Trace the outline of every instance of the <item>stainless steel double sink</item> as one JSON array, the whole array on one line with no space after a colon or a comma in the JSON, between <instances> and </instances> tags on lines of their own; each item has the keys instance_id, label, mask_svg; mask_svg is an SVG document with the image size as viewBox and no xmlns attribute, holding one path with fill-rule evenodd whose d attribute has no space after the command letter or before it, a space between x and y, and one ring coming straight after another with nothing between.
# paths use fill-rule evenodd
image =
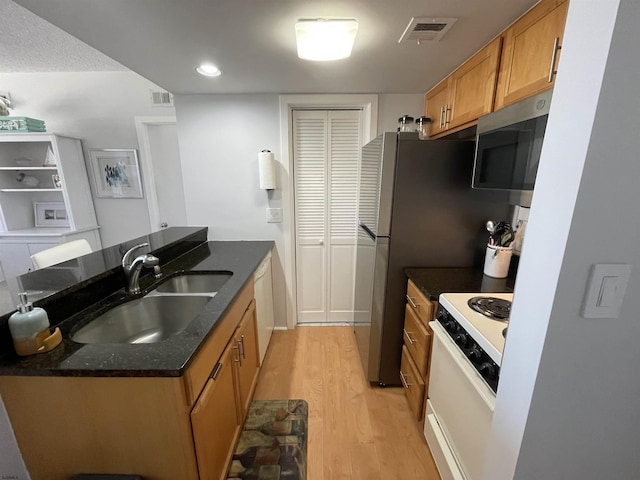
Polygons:
<instances>
[{"instance_id":1,"label":"stainless steel double sink","mask_svg":"<svg viewBox=\"0 0 640 480\"><path fill-rule=\"evenodd\" d=\"M80 343L157 343L182 332L202 311L205 306L218 291L232 276L232 272L225 271L202 273L185 273L169 278L144 297L129 301L111 308L71 334L71 340Z\"/></svg>"}]
</instances>

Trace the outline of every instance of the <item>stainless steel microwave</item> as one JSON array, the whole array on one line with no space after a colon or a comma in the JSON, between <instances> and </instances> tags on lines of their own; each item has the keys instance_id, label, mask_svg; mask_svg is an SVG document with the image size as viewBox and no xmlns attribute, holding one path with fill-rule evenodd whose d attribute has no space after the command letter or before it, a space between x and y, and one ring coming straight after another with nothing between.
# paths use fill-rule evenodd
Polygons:
<instances>
[{"instance_id":1,"label":"stainless steel microwave","mask_svg":"<svg viewBox=\"0 0 640 480\"><path fill-rule=\"evenodd\" d=\"M472 188L504 191L509 193L509 202L529 207L535 182L551 100L552 89L480 118L477 125L476 148L472 184Z\"/></svg>"}]
</instances>

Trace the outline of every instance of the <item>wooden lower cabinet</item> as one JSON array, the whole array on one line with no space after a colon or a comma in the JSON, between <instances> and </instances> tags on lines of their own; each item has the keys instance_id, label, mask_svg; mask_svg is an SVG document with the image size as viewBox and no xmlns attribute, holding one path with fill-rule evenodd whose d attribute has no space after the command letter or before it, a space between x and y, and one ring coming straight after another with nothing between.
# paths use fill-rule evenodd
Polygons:
<instances>
[{"instance_id":1,"label":"wooden lower cabinet","mask_svg":"<svg viewBox=\"0 0 640 480\"><path fill-rule=\"evenodd\" d=\"M423 426L426 403L428 395L428 383L431 347L433 334L428 324L434 318L437 302L430 301L410 279L407 285L407 303L405 307L404 338L401 366L401 378L410 407L417 421Z\"/></svg>"},{"instance_id":2,"label":"wooden lower cabinet","mask_svg":"<svg viewBox=\"0 0 640 480\"><path fill-rule=\"evenodd\" d=\"M246 416L257 381L259 370L259 353L257 339L257 329L255 300L253 300L244 315L241 322L236 331L234 338L235 346L233 347L237 354L237 359L234 359L236 366L236 372L239 412L242 418Z\"/></svg>"},{"instance_id":3,"label":"wooden lower cabinet","mask_svg":"<svg viewBox=\"0 0 640 480\"><path fill-rule=\"evenodd\" d=\"M219 480L225 474L226 468L232 455L234 445L240 431L242 418L237 410L240 406L237 401L233 362L234 346L230 344L223 354L216 369L204 389L191 413L191 422L198 464L199 476L200 480Z\"/></svg>"},{"instance_id":4,"label":"wooden lower cabinet","mask_svg":"<svg viewBox=\"0 0 640 480\"><path fill-rule=\"evenodd\" d=\"M425 384L414 363L408 351L406 346L403 346L402 351L401 369L400 374L410 408L415 417L420 420L423 414L422 410L425 388Z\"/></svg>"},{"instance_id":5,"label":"wooden lower cabinet","mask_svg":"<svg viewBox=\"0 0 640 480\"><path fill-rule=\"evenodd\" d=\"M0 376L0 395L7 411L22 455L32 480L65 480L82 473L117 474L137 474L148 480L188 480L225 478L227 467L257 381L259 369L252 281L247 283L214 331L205 341L184 374L179 377L88 377ZM239 366L238 355L242 356L243 365Z\"/></svg>"},{"instance_id":6,"label":"wooden lower cabinet","mask_svg":"<svg viewBox=\"0 0 640 480\"><path fill-rule=\"evenodd\" d=\"M431 340L431 333L429 327L425 326L413 311L408 303L405 308L405 314L404 337L406 347L413 359L420 375L426 377L428 372L428 368Z\"/></svg>"}]
</instances>

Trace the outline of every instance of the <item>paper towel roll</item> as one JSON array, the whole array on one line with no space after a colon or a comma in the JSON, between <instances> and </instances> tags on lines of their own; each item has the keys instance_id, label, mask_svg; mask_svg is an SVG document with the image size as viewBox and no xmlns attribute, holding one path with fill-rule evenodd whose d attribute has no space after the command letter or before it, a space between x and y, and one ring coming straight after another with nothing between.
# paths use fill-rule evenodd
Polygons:
<instances>
[{"instance_id":1,"label":"paper towel roll","mask_svg":"<svg viewBox=\"0 0 640 480\"><path fill-rule=\"evenodd\" d=\"M258 155L259 169L260 187L261 189L272 190L276 188L276 168L274 154L268 150L263 150Z\"/></svg>"}]
</instances>

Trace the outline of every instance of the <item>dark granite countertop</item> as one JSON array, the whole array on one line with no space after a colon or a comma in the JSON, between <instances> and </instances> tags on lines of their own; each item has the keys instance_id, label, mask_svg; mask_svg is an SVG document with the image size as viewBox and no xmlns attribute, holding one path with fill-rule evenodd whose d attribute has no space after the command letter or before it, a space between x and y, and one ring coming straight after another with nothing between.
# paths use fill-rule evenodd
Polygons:
<instances>
[{"instance_id":1,"label":"dark granite countertop","mask_svg":"<svg viewBox=\"0 0 640 480\"><path fill-rule=\"evenodd\" d=\"M19 357L12 351L0 358L0 375L81 376L180 376L206 338L212 332L246 282L252 281L254 271L274 245L273 241L215 241L203 243L171 261L161 259L163 278L156 280L148 274L140 279L142 293L136 297L143 296L168 277L186 271L201 272L223 270L232 271L233 275L206 305L201 313L181 333L157 343L147 344L80 344L70 340L69 334L88 322L109 302L118 302L126 295L122 288L98 299L94 297L87 308L69 318L59 319L59 305L51 304L56 313L50 316L51 326L59 326L63 334L63 343L50 352L27 357ZM96 295L96 288L86 288L66 296L61 291L58 303L88 302L83 296ZM101 282L112 285L122 272L117 271ZM82 293L86 290L93 293Z\"/></svg>"},{"instance_id":2,"label":"dark granite countertop","mask_svg":"<svg viewBox=\"0 0 640 480\"><path fill-rule=\"evenodd\" d=\"M194 248L207 240L207 227L171 227L118 244L53 266L38 270L13 278L6 279L14 305L18 303L18 293L26 291L29 295L29 300L35 303L40 301L42 307L58 298L58 294L67 295L72 291L81 289L91 282L95 282L112 274L121 272L121 259L125 252L134 246L144 243L148 243L150 247L141 248L140 253L151 251L160 259L161 263L165 263ZM13 312L0 312L0 317Z\"/></svg>"},{"instance_id":3,"label":"dark granite countertop","mask_svg":"<svg viewBox=\"0 0 640 480\"><path fill-rule=\"evenodd\" d=\"M484 275L481 267L455 268L437 267L439 268L406 268L405 273L428 298L433 301L438 301L439 295L443 293L464 293L481 292L492 293L513 292L515 280L515 275L500 279L493 278Z\"/></svg>"}]
</instances>

